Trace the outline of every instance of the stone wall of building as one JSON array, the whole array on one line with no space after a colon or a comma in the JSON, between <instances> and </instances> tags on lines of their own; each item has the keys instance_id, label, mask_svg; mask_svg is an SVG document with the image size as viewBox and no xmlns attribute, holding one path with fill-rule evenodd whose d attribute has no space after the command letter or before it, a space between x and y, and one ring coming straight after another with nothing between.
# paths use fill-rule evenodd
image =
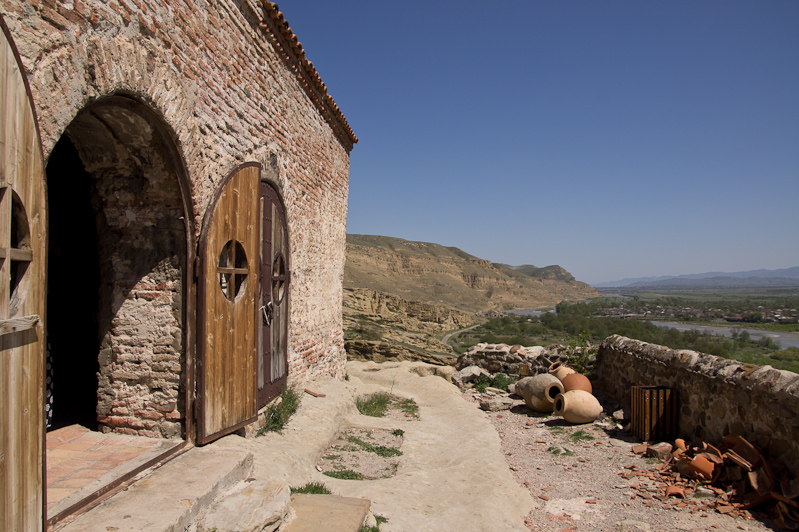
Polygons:
<instances>
[{"instance_id":1,"label":"stone wall of building","mask_svg":"<svg viewBox=\"0 0 799 532\"><path fill-rule=\"evenodd\" d=\"M796 474L799 469L799 374L776 369L770 366L756 366L686 350L672 350L665 347L614 335L606 339L601 345L597 356L596 371L599 386L623 405L630 407L631 386L662 386L677 390L679 394L679 432L688 438L700 438L712 443L729 434L743 436L766 451L773 458L780 459Z\"/></svg>"},{"instance_id":2,"label":"stone wall of building","mask_svg":"<svg viewBox=\"0 0 799 532\"><path fill-rule=\"evenodd\" d=\"M183 0L0 0L0 7L21 56L33 96L46 159L80 112L110 97L122 96L147 109L160 126L152 129L151 148L170 152L177 161L166 170L171 180L169 205L157 205L156 219L175 210L175 190L181 195L175 220L155 222L172 229L176 220L184 228L186 246L176 265L170 259L153 270L125 277L125 258L110 258L117 285L108 295L115 313L102 340L100 381L106 388L97 414L114 430L174 438L177 434L176 422L185 428L186 405L176 396L179 383L194 383L187 375L198 340L191 339L195 314L194 259L202 221L220 183L238 164L253 161L262 164L263 176L277 189L285 204L289 235L291 279L289 298L289 381L299 382L322 375L344 376L345 357L341 314L350 149L355 138L335 112L325 114L326 91L298 45L272 4L252 0L214 2ZM108 225L149 221L148 201L138 202L134 210L124 203L138 200L109 189L106 194L119 200L106 205ZM159 225L143 225L143 231L127 233L137 247ZM130 154L131 159L140 160L142 152ZM158 164L148 160L150 170Z\"/></svg>"}]
</instances>

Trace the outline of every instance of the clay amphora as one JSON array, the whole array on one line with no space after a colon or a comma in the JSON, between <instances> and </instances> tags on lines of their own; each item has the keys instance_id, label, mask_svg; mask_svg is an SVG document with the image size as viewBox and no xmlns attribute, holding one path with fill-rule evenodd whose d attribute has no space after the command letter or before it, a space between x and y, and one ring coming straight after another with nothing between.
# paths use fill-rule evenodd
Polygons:
<instances>
[{"instance_id":1,"label":"clay amphora","mask_svg":"<svg viewBox=\"0 0 799 532\"><path fill-rule=\"evenodd\" d=\"M582 390L571 390L558 395L555 400L554 409L555 414L563 417L566 421L576 424L591 423L596 419L603 409L598 400L591 394Z\"/></svg>"},{"instance_id":2,"label":"clay amphora","mask_svg":"<svg viewBox=\"0 0 799 532\"><path fill-rule=\"evenodd\" d=\"M554 402L556 397L563 392L563 386L559 379L549 374L541 374L524 378L516 383L515 393L523 397L527 406L535 411L544 412L552 412L554 407Z\"/></svg>"},{"instance_id":3,"label":"clay amphora","mask_svg":"<svg viewBox=\"0 0 799 532\"><path fill-rule=\"evenodd\" d=\"M576 372L571 368L564 365L560 362L556 362L549 366L549 374L553 375L562 381L566 376Z\"/></svg>"},{"instance_id":4,"label":"clay amphora","mask_svg":"<svg viewBox=\"0 0 799 532\"><path fill-rule=\"evenodd\" d=\"M575 389L577 389L592 393L592 385L589 379L580 373L572 373L563 377L562 382L564 391L569 391Z\"/></svg>"}]
</instances>

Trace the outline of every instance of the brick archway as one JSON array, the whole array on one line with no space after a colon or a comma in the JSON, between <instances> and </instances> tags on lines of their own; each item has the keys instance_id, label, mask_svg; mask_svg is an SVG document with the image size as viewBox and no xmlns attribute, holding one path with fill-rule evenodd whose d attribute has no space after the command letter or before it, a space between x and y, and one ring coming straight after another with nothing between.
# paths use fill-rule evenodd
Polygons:
<instances>
[{"instance_id":1,"label":"brick archway","mask_svg":"<svg viewBox=\"0 0 799 532\"><path fill-rule=\"evenodd\" d=\"M49 357L53 370L52 409L57 424L89 422L94 416L96 428L106 431L166 438L185 438L190 372L186 354L189 252L190 237L181 182L182 166L173 142L150 109L129 97L114 96L100 100L78 113L53 151L47 167L50 223L50 253L48 315L53 319L49 331ZM64 411L82 415L58 421Z\"/></svg>"}]
</instances>

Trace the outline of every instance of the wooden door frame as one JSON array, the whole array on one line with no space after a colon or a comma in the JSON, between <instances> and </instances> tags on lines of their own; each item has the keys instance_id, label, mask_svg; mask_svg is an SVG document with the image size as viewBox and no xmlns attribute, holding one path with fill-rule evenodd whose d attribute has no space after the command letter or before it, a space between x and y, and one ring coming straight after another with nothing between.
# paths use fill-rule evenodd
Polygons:
<instances>
[{"instance_id":1,"label":"wooden door frame","mask_svg":"<svg viewBox=\"0 0 799 532\"><path fill-rule=\"evenodd\" d=\"M212 219L218 204L230 181L243 169L253 167L258 169L260 183L262 165L257 162L245 162L232 169L220 183L217 187L205 213L201 230L195 272L198 286L196 311L198 340L196 344L197 353L196 376L197 393L194 399L194 412L196 420L195 429L197 443L203 445L242 428L258 420L257 409L255 415L232 426L208 435L203 435L205 410L206 383L204 378L207 362L205 337L206 339L207 323L205 316L207 309L207 283L204 274L208 257L208 242ZM257 305L253 304L254 318L257 318Z\"/></svg>"}]
</instances>

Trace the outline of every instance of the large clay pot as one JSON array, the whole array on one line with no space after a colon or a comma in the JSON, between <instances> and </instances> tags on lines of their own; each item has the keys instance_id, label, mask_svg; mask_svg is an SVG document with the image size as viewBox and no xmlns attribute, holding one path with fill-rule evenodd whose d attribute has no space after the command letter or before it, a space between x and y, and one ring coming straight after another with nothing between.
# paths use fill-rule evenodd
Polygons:
<instances>
[{"instance_id":1,"label":"large clay pot","mask_svg":"<svg viewBox=\"0 0 799 532\"><path fill-rule=\"evenodd\" d=\"M577 389L592 393L592 385L589 379L585 376L579 373L572 373L563 377L562 382L564 391L568 391Z\"/></svg>"},{"instance_id":2,"label":"large clay pot","mask_svg":"<svg viewBox=\"0 0 799 532\"><path fill-rule=\"evenodd\" d=\"M551 364L549 368L549 374L553 375L562 381L566 376L570 374L575 373L575 370L565 365L560 362L556 362Z\"/></svg>"},{"instance_id":3,"label":"large clay pot","mask_svg":"<svg viewBox=\"0 0 799 532\"><path fill-rule=\"evenodd\" d=\"M552 412L554 407L554 402L556 397L563 392L563 386L559 379L549 374L541 374L524 378L516 383L515 393L523 397L527 406L535 411L544 412Z\"/></svg>"},{"instance_id":4,"label":"large clay pot","mask_svg":"<svg viewBox=\"0 0 799 532\"><path fill-rule=\"evenodd\" d=\"M555 400L554 407L555 414L563 417L566 421L576 424L590 423L594 421L603 410L598 400L591 394L582 390L572 390L558 395Z\"/></svg>"}]
</instances>

